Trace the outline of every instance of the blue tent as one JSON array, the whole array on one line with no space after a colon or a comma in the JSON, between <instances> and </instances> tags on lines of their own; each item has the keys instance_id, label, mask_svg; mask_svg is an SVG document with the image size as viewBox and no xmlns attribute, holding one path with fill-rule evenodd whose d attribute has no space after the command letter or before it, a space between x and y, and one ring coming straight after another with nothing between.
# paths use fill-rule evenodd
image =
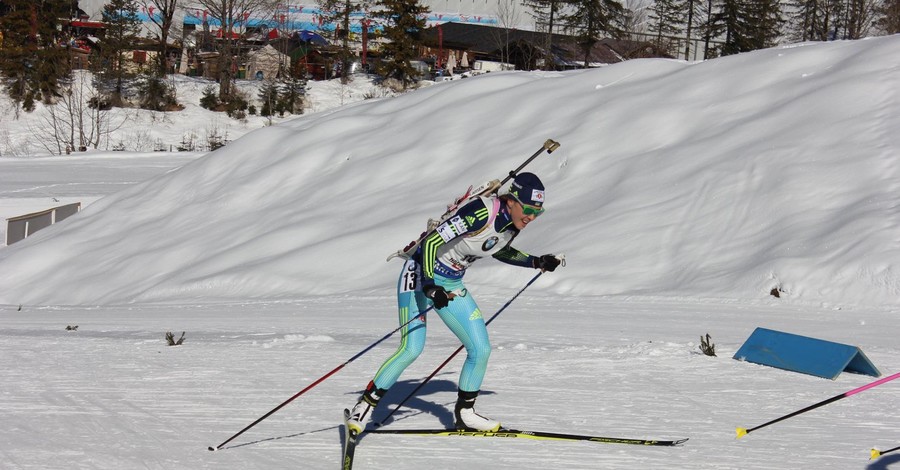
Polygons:
<instances>
[{"instance_id":1,"label":"blue tent","mask_svg":"<svg viewBox=\"0 0 900 470\"><path fill-rule=\"evenodd\" d=\"M306 30L300 30L293 34L295 38L303 42L325 45L327 45L328 41L320 35L312 31Z\"/></svg>"}]
</instances>

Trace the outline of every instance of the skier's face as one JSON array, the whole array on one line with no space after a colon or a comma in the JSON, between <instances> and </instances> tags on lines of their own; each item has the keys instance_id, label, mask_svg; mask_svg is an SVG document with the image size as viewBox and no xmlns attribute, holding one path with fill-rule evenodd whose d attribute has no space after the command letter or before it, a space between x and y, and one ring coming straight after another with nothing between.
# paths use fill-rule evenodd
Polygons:
<instances>
[{"instance_id":1,"label":"skier's face","mask_svg":"<svg viewBox=\"0 0 900 470\"><path fill-rule=\"evenodd\" d=\"M507 204L513 223L517 230L521 230L535 219L539 215L544 211L540 208L536 208L532 206L527 206L517 201L518 200L508 199Z\"/></svg>"}]
</instances>

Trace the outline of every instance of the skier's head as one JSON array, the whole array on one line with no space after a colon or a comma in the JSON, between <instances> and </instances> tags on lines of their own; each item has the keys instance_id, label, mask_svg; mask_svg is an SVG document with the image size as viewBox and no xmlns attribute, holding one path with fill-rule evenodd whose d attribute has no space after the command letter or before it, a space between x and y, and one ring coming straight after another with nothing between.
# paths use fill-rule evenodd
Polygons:
<instances>
[{"instance_id":1,"label":"skier's head","mask_svg":"<svg viewBox=\"0 0 900 470\"><path fill-rule=\"evenodd\" d=\"M509 194L522 204L539 208L543 207L544 199L544 186L540 179L535 174L526 172L516 175L510 187Z\"/></svg>"},{"instance_id":2,"label":"skier's head","mask_svg":"<svg viewBox=\"0 0 900 470\"><path fill-rule=\"evenodd\" d=\"M543 213L544 193L544 186L538 177L531 173L521 173L515 177L509 191L504 197L506 200L508 210L516 229L521 230L531 222L538 216Z\"/></svg>"}]
</instances>

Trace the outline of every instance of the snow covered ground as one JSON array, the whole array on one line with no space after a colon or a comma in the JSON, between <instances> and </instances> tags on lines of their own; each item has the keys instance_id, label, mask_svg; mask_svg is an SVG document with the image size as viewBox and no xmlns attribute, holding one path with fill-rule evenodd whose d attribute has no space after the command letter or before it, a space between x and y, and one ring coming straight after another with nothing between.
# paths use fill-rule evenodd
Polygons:
<instances>
[{"instance_id":1,"label":"snow covered ground","mask_svg":"<svg viewBox=\"0 0 900 470\"><path fill-rule=\"evenodd\" d=\"M74 157L0 159L0 208L76 199L90 203L80 214L0 251L0 462L13 469L206 469L335 468L340 463L340 416L398 341L393 337L216 452L208 451L396 327L393 293L399 263L382 260L417 234L423 222L466 186L504 175L551 137L563 146L528 166L547 183L547 212L516 239L516 246L531 253L564 252L569 265L539 279L490 325L494 349L478 409L512 427L622 437L691 438L679 448L526 441L368 435L360 441L355 469L477 468L868 469L900 468L897 453L868 462L869 449L900 445L900 381L891 382L736 439L735 427L752 427L876 380L849 372L832 381L730 359L757 326L858 345L885 375L900 371L896 298L900 290L897 149L900 36L859 41L796 45L700 63L643 59L587 72L494 74L441 84L406 95L333 108L251 132L209 155L103 153ZM388 423L388 427L448 427L461 358L455 359ZM465 279L486 315L492 315L536 273L485 260L476 264ZM427 350L387 396L375 419L384 415L457 347L457 340L432 316ZM700 354L699 337L709 332L719 356ZM167 347L163 334L186 332L183 346Z\"/></svg>"}]
</instances>

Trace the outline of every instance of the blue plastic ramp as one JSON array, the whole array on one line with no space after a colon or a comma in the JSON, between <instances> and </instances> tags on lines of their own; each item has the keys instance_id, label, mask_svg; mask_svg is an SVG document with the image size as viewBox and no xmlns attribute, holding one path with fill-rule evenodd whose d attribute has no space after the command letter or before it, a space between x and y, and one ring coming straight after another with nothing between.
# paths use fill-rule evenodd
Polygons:
<instances>
[{"instance_id":1,"label":"blue plastic ramp","mask_svg":"<svg viewBox=\"0 0 900 470\"><path fill-rule=\"evenodd\" d=\"M843 371L846 371L877 377L882 374L858 347L762 328L757 328L736 353L733 358L738 360L750 362L835 380Z\"/></svg>"}]
</instances>

